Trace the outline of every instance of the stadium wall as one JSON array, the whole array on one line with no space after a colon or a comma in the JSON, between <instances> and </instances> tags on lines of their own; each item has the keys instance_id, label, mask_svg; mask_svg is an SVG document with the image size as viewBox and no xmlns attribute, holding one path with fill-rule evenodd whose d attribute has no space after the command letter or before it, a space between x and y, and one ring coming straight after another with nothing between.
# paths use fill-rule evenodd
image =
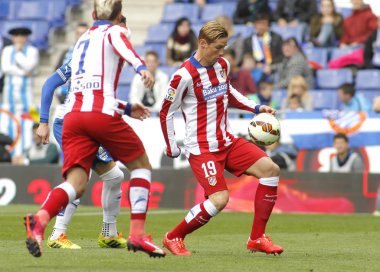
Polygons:
<instances>
[{"instance_id":1,"label":"stadium wall","mask_svg":"<svg viewBox=\"0 0 380 272\"><path fill-rule=\"evenodd\" d=\"M326 213L370 213L375 210L377 189L380 184L380 175L367 173L359 174L337 174L305 172L282 172L275 212ZM61 170L60 166L30 166L26 167L6 165L0 165L0 205L17 204L41 204L51 189L62 181L60 174ZM164 208L189 209L196 203L204 199L203 191L196 181L190 169L175 170L171 169L153 170L150 200L149 204L150 208ZM226 173L226 180L230 190L230 199L227 209L235 211L252 212L254 208L254 195L258 182L256 178L244 176L238 178ZM80 202L85 205L101 206L101 198L102 182L95 173L91 178L87 191ZM125 171L125 180L121 184L122 196L121 207L129 207L127 190L129 174Z\"/></svg>"}]
</instances>

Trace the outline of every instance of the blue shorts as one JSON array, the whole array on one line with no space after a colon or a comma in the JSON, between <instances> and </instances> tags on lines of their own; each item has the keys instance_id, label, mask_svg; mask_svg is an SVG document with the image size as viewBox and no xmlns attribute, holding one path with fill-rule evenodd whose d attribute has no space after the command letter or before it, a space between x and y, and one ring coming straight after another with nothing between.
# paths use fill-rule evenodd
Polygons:
<instances>
[{"instance_id":1,"label":"blue shorts","mask_svg":"<svg viewBox=\"0 0 380 272\"><path fill-rule=\"evenodd\" d=\"M62 151L62 133L63 123L63 119L56 118L54 121L53 128L53 134L61 149ZM96 163L108 163L112 161L113 159L109 153L104 147L100 146L96 155L96 157L93 163L93 167Z\"/></svg>"}]
</instances>

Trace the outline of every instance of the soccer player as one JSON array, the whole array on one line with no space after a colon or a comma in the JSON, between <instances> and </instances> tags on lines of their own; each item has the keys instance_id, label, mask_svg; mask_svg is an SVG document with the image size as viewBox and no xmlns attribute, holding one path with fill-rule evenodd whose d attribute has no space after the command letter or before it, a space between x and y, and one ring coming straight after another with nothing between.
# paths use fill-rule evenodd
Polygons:
<instances>
[{"instance_id":1,"label":"soccer player","mask_svg":"<svg viewBox=\"0 0 380 272\"><path fill-rule=\"evenodd\" d=\"M103 222L102 230L98 239L98 243L100 247L125 248L127 244L126 239L117 231L116 224L116 220L120 210L121 193L120 188L120 184L124 177L123 172L118 168L110 155L104 148L100 147L94 161L92 169L97 173L104 182L102 192ZM47 79L42 89L42 94L40 124L37 133L43 139L44 145L49 142L50 131L48 126L50 108L55 89L68 82L71 76L71 58L69 62L63 65ZM47 242L48 247L52 248L73 249L80 249L81 247L70 240L66 234L67 228L80 202L79 197L65 207L57 216L53 231ZM62 130L65 111L65 103L59 109L54 121L53 130L55 138L62 150Z\"/></svg>"},{"instance_id":2,"label":"soccer player","mask_svg":"<svg viewBox=\"0 0 380 272\"><path fill-rule=\"evenodd\" d=\"M121 68L124 61L128 61L141 75L142 79L147 87L151 88L154 83L153 78L131 46L121 27L117 25L121 20L122 0L94 0L94 13L97 20L94 24L78 41L73 52L72 63L71 91L67 102L65 120L63 126L62 142L64 157L62 175L67 180L52 190L39 211L35 215L30 214L26 215L25 222L27 233L26 245L29 251L33 256L38 257L42 254L42 242L46 225L64 207L69 203L82 196L85 191L90 169L100 144L107 149L111 156L125 164L131 172L129 195L131 207L130 235L127 244L129 250L135 251L140 250L154 257L164 257L166 252L154 244L150 235L145 234L145 222L149 196L151 177L151 166L143 145L141 141L133 130L122 118L123 113L142 120L149 115L149 111L140 104L130 104L115 99L115 93Z\"/></svg>"},{"instance_id":3,"label":"soccer player","mask_svg":"<svg viewBox=\"0 0 380 272\"><path fill-rule=\"evenodd\" d=\"M237 176L244 174L255 176L259 179L259 184L255 198L255 213L251 233L248 239L247 248L251 251L256 251L274 254L279 254L283 253L283 248L272 243L271 239L265 234L265 229L277 197L277 188L279 180L279 168L261 149L244 139L233 136L228 123L228 105L256 113L266 112L272 114L276 113L274 109L265 105L259 105L245 97L232 87L229 81L230 64L222 57L228 38L227 32L216 20L207 23L201 28L198 39L198 49L173 75L169 83L167 95L163 103L160 115L161 126L167 146L166 153L169 157L178 157L182 151L176 144L173 117L176 110L181 108L186 124L186 129L184 145L184 152L198 181L204 189L206 200L193 207L182 222L164 236L163 245L175 255L191 255L184 245L184 239L187 235L206 224L210 219L218 214L227 204L229 195L223 174L225 169Z\"/></svg>"}]
</instances>

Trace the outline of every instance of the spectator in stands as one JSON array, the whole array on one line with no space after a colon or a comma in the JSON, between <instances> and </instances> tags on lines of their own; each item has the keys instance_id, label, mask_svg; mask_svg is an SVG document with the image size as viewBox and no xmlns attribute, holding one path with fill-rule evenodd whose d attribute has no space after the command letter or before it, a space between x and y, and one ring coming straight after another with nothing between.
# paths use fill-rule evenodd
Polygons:
<instances>
[{"instance_id":1,"label":"spectator in stands","mask_svg":"<svg viewBox=\"0 0 380 272\"><path fill-rule=\"evenodd\" d=\"M282 169L290 171L294 171L296 169L296 165L295 163L297 155L297 149L291 144L284 144L280 143L280 140L268 146L266 146L266 150L265 150L268 156Z\"/></svg>"},{"instance_id":2,"label":"spectator in stands","mask_svg":"<svg viewBox=\"0 0 380 272\"><path fill-rule=\"evenodd\" d=\"M9 39L5 37L1 37L0 35L0 56L1 56L2 50L4 47L12 44L12 41ZM4 77L0 68L0 102L1 100L1 96L3 89L3 83ZM0 64L1 62L1 58L0 59Z\"/></svg>"},{"instance_id":3,"label":"spectator in stands","mask_svg":"<svg viewBox=\"0 0 380 272\"><path fill-rule=\"evenodd\" d=\"M284 109L283 107L283 111L288 112L301 112L305 111L305 110L302 105L302 101L300 96L295 94L294 94L289 97L286 98L286 103Z\"/></svg>"},{"instance_id":4,"label":"spectator in stands","mask_svg":"<svg viewBox=\"0 0 380 272\"><path fill-rule=\"evenodd\" d=\"M167 43L167 57L166 61L168 65L173 66L178 66L182 64L182 62L191 56L191 53L197 49L197 38L192 30L190 21L186 18L181 18L176 22L174 30L170 36Z\"/></svg>"},{"instance_id":5,"label":"spectator in stands","mask_svg":"<svg viewBox=\"0 0 380 272\"><path fill-rule=\"evenodd\" d=\"M336 150L336 154L333 155L330 160L330 171L333 172L350 173L355 172L362 173L364 170L364 164L362 159L359 154L350 150L348 137L344 133L339 133L334 136L333 145Z\"/></svg>"},{"instance_id":6,"label":"spectator in stands","mask_svg":"<svg viewBox=\"0 0 380 272\"><path fill-rule=\"evenodd\" d=\"M318 12L316 0L278 0L277 8L274 14L274 20L281 26L295 26L299 25L303 23L305 24L309 24L310 18Z\"/></svg>"},{"instance_id":7,"label":"spectator in stands","mask_svg":"<svg viewBox=\"0 0 380 272\"><path fill-rule=\"evenodd\" d=\"M282 38L277 34L271 31L270 30L270 19L268 14L257 14L254 23L255 32L252 36L245 39L244 44L243 55L248 53L252 55L256 61L258 68L262 68L266 65L269 65L275 63L280 63L283 58L282 49L281 51L282 43Z\"/></svg>"},{"instance_id":8,"label":"spectator in stands","mask_svg":"<svg viewBox=\"0 0 380 272\"><path fill-rule=\"evenodd\" d=\"M51 143L47 144L42 144L42 138L37 135L37 131L39 124L35 123L33 126L33 139L34 141L31 147L26 151L25 155L12 156L12 164L18 165L41 164L54 164L58 163L59 159L59 153L57 148L55 144Z\"/></svg>"},{"instance_id":9,"label":"spectator in stands","mask_svg":"<svg viewBox=\"0 0 380 272\"><path fill-rule=\"evenodd\" d=\"M313 110L313 105L312 98L308 92L308 87L305 79L301 76L294 76L290 81L288 86L287 93L287 97L282 102L282 109L289 109L294 111L298 111L302 110L311 111Z\"/></svg>"},{"instance_id":10,"label":"spectator in stands","mask_svg":"<svg viewBox=\"0 0 380 272\"><path fill-rule=\"evenodd\" d=\"M18 27L10 30L9 33L12 37L11 38L13 44L4 47L1 57L1 70L4 75L3 103L3 107L9 108L12 113L20 114L24 112L29 112L30 108L33 103L33 94L32 81L33 75L38 65L39 59L39 53L37 48L28 44L28 37L31 33L31 29L24 27Z\"/></svg>"},{"instance_id":11,"label":"spectator in stands","mask_svg":"<svg viewBox=\"0 0 380 272\"><path fill-rule=\"evenodd\" d=\"M338 95L340 102L341 100L341 105L340 110L345 111L364 111L368 112L371 111L371 106L368 100L362 96L356 94L355 86L352 84L347 83L342 85L341 85L338 90Z\"/></svg>"},{"instance_id":12,"label":"spectator in stands","mask_svg":"<svg viewBox=\"0 0 380 272\"><path fill-rule=\"evenodd\" d=\"M279 109L279 105L277 101L276 101L272 98L273 90L273 84L269 82L263 82L259 83L258 93L254 94L247 95L247 97L254 101L258 104L265 105L269 106L275 109Z\"/></svg>"},{"instance_id":13,"label":"spectator in stands","mask_svg":"<svg viewBox=\"0 0 380 272\"><path fill-rule=\"evenodd\" d=\"M263 71L263 69L258 68L257 65L256 61L253 56L252 54L247 53L245 54L244 54L241 66L241 68L246 70L250 71L252 77L256 85L266 80L266 77Z\"/></svg>"},{"instance_id":14,"label":"spectator in stands","mask_svg":"<svg viewBox=\"0 0 380 272\"><path fill-rule=\"evenodd\" d=\"M327 47L332 47L336 46L342 35L343 29L343 19L342 15L336 12L335 5L333 0L321 0L321 12L313 16L311 20L310 27L310 39L312 43L316 46Z\"/></svg>"},{"instance_id":15,"label":"spectator in stands","mask_svg":"<svg viewBox=\"0 0 380 272\"><path fill-rule=\"evenodd\" d=\"M146 88L143 83L139 74L135 75L132 81L129 102L132 103L140 103L155 110L159 109L166 94L166 89L168 82L168 77L165 73L158 69L159 63L159 57L156 51L147 51L145 54L145 63L150 73L154 76L155 82L153 88L151 89Z\"/></svg>"},{"instance_id":16,"label":"spectator in stands","mask_svg":"<svg viewBox=\"0 0 380 272\"><path fill-rule=\"evenodd\" d=\"M364 67L368 69L380 69L380 15L377 19L377 29L374 31L372 33L369 37L365 43L364 52Z\"/></svg>"},{"instance_id":17,"label":"spectator in stands","mask_svg":"<svg viewBox=\"0 0 380 272\"><path fill-rule=\"evenodd\" d=\"M230 72L228 76L229 76L230 82L233 87L238 90L244 95L252 94L256 93L256 85L252 78L250 73L248 70L239 68L236 57L235 52L232 50L226 50L224 53L224 57L229 61L230 65Z\"/></svg>"},{"instance_id":18,"label":"spectator in stands","mask_svg":"<svg viewBox=\"0 0 380 272\"><path fill-rule=\"evenodd\" d=\"M57 63L55 70L57 70L63 64L71 60L72 54L74 47L75 43L73 45L63 52L58 62ZM80 36L88 30L89 26L85 23L82 22L77 24L75 31L75 42L80 38ZM68 92L68 85L66 84L62 86L61 85L59 92L57 92L57 96L60 102L63 103L66 96Z\"/></svg>"},{"instance_id":19,"label":"spectator in stands","mask_svg":"<svg viewBox=\"0 0 380 272\"><path fill-rule=\"evenodd\" d=\"M7 146L11 145L13 141L12 140L10 137L4 134L0 133L0 163L10 163L11 161L11 157L6 147Z\"/></svg>"},{"instance_id":20,"label":"spectator in stands","mask_svg":"<svg viewBox=\"0 0 380 272\"><path fill-rule=\"evenodd\" d=\"M239 0L234 14L233 19L234 24L245 24L254 22L256 20L256 16L261 13L270 14L271 11L268 2L268 0Z\"/></svg>"},{"instance_id":21,"label":"spectator in stands","mask_svg":"<svg viewBox=\"0 0 380 272\"><path fill-rule=\"evenodd\" d=\"M223 16L218 16L215 20L218 22L227 30L228 34L228 40L227 47L224 49L230 49L234 51L235 52L238 63L241 63L243 51L243 38L241 34L242 33L235 33L233 28L233 24L231 20L228 16L222 15Z\"/></svg>"},{"instance_id":22,"label":"spectator in stands","mask_svg":"<svg viewBox=\"0 0 380 272\"><path fill-rule=\"evenodd\" d=\"M279 79L275 85L275 89L282 89L287 88L291 79L296 76L301 76L305 79L307 83L308 89L312 89L314 86L314 81L312 71L308 65L308 61L297 41L295 38L289 38L283 42L282 50L284 57L283 61L280 63L276 63L269 65L265 67L264 72L268 75L272 74L276 71L279 75Z\"/></svg>"},{"instance_id":23,"label":"spectator in stands","mask_svg":"<svg viewBox=\"0 0 380 272\"><path fill-rule=\"evenodd\" d=\"M373 101L373 111L376 113L380 113L380 96L378 96L374 98Z\"/></svg>"},{"instance_id":24,"label":"spectator in stands","mask_svg":"<svg viewBox=\"0 0 380 272\"><path fill-rule=\"evenodd\" d=\"M349 46L354 48L365 43L371 34L377 27L377 19L371 9L369 5L364 4L363 0L351 0L352 4L353 14L345 19L343 25L343 33L342 37L340 41L340 47L343 48Z\"/></svg>"}]
</instances>

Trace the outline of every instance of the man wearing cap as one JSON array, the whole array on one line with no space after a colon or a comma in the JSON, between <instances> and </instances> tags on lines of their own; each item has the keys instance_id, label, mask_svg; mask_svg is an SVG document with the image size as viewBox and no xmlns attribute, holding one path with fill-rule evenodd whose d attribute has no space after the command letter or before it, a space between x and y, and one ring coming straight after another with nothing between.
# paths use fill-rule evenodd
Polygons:
<instances>
[{"instance_id":1,"label":"man wearing cap","mask_svg":"<svg viewBox=\"0 0 380 272\"><path fill-rule=\"evenodd\" d=\"M1 58L1 70L5 77L4 91L2 103L6 105L9 104L12 113L23 112L28 112L30 105L33 101L32 94L32 76L34 71L38 64L39 58L38 49L28 44L28 37L31 33L31 29L24 27L16 27L18 28L13 28L9 31L13 44L8 46L4 47Z\"/></svg>"}]
</instances>

